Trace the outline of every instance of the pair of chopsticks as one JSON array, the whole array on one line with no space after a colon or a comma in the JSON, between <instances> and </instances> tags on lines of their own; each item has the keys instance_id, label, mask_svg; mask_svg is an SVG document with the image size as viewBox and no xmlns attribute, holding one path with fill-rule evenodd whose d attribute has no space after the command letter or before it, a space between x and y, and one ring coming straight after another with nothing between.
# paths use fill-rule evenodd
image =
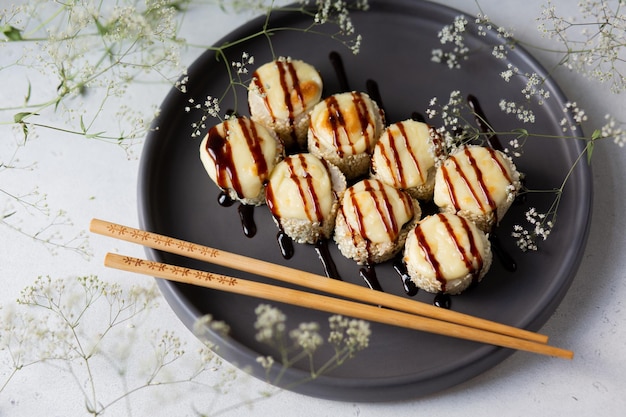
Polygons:
<instances>
[{"instance_id":1,"label":"pair of chopsticks","mask_svg":"<svg viewBox=\"0 0 626 417\"><path fill-rule=\"evenodd\" d=\"M573 359L573 351L547 345L548 336L433 306L424 303L299 270L142 230L93 218L90 224L91 232L138 244L155 249L258 275L309 288L344 298L310 293L209 272L111 253L105 255L105 266L121 270L148 275L172 281L200 286L269 300L411 329L519 350L568 359ZM343 298L360 301L350 301Z\"/></svg>"}]
</instances>

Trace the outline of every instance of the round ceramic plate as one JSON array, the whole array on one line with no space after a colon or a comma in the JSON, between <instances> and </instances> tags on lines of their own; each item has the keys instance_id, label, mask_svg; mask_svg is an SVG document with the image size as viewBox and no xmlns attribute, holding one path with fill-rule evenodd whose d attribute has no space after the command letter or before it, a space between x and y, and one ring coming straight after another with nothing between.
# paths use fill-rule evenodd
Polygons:
<instances>
[{"instance_id":1,"label":"round ceramic plate","mask_svg":"<svg viewBox=\"0 0 626 417\"><path fill-rule=\"evenodd\" d=\"M520 127L548 134L561 135L564 97L552 80L544 86L552 95L543 106L529 104L537 116L533 126L523 126L513 117L502 114L498 104L501 99L519 99L525 81L518 77L505 84L499 75L510 62L524 72L546 73L533 58L518 47L504 60L492 58L490 45L500 42L495 33L467 38L471 54L460 69L451 70L430 60L432 49L441 47L436 33L461 13L439 5L414 0L374 1L369 11L352 13L353 23L364 38L360 54L355 55L328 37L294 31L277 32L271 39L276 54L305 60L318 68L325 82L325 96L342 90L328 55L333 50L341 53L351 89L365 91L367 80L377 81L389 123L409 118L414 111L424 112L433 96L445 102L453 89L476 96L496 130L506 131ZM266 38L257 37L226 50L226 60L216 60L214 52L203 53L188 71L187 93L174 90L165 98L155 129L147 139L141 161L139 187L139 209L141 226L147 230L320 274L324 269L313 246L295 246L295 255L289 261L282 257L276 238L277 230L266 207L255 208L256 236L245 237L236 205L224 208L217 203L219 190L209 179L199 159L200 137L192 139L192 124L200 118L199 112L185 112L191 98L202 104L208 95L220 96L229 82L223 62L240 61L243 51L254 55L256 66L273 59ZM504 250L514 256L518 267L511 273L497 260L481 284L452 299L451 309L535 331L551 316L569 287L581 259L586 240L591 208L591 184L589 168L580 163L572 173L560 204L558 225L537 252L521 253L510 236L513 225L523 223L524 213L530 206L545 211L551 202L552 194L531 194L523 204L515 205L503 219L498 232ZM496 365L513 352L511 350L373 323L370 346L335 370L302 384L310 375L307 361L293 365L280 380L280 385L308 395L347 401L395 401L423 396L463 382ZM263 300L211 291L197 287L159 281L159 285L169 303L187 326L206 313L232 327L229 336L211 335L223 357L240 367L249 367L262 379L265 375L255 358L276 352L255 340L255 309ZM573 140L529 139L523 156L516 161L519 169L526 174L529 189L552 189L559 186L583 147ZM229 270L151 250L147 255L155 260L262 281L260 277ZM288 316L288 329L302 322L317 321L326 335L328 314L275 303ZM406 297L401 280L390 264L377 265L376 273L384 291ZM343 258L332 243L329 251L343 279L363 286L356 263ZM272 27L306 27L311 20L300 13L274 13ZM240 39L259 31L265 19L259 18L235 30L217 44ZM238 105L229 94L221 107L247 114L246 95L244 90L238 91ZM333 355L330 348L322 348L315 357L317 366ZM434 296L421 291L413 298L431 304Z\"/></svg>"}]
</instances>

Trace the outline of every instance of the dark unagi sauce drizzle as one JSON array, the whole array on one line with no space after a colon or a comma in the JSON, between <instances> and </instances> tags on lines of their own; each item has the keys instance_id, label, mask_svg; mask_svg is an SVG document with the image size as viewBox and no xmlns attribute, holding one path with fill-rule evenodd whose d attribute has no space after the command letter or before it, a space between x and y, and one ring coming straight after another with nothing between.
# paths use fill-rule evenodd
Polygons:
<instances>
[{"instance_id":1,"label":"dark unagi sauce drizzle","mask_svg":"<svg viewBox=\"0 0 626 417\"><path fill-rule=\"evenodd\" d=\"M245 204L240 204L238 207L238 211L242 226L243 232L246 237L251 238L255 236L257 231L256 224L254 220L254 206Z\"/></svg>"},{"instance_id":2,"label":"dark unagi sauce drizzle","mask_svg":"<svg viewBox=\"0 0 626 417\"><path fill-rule=\"evenodd\" d=\"M415 296L419 291L418 287L414 284L410 277L408 273L407 268L401 257L399 256L394 259L393 264L394 269L401 279L402 285L405 292L408 296Z\"/></svg>"},{"instance_id":3,"label":"dark unagi sauce drizzle","mask_svg":"<svg viewBox=\"0 0 626 417\"><path fill-rule=\"evenodd\" d=\"M498 137L495 133L491 127L481 106L477 98L473 95L469 95L467 98L468 103L474 112L475 116L475 120L479 127L483 133L487 134L488 140L492 148L499 151L505 151Z\"/></svg>"},{"instance_id":4,"label":"dark unagi sauce drizzle","mask_svg":"<svg viewBox=\"0 0 626 417\"><path fill-rule=\"evenodd\" d=\"M368 264L359 269L359 274L369 288L375 290L380 291L384 291L380 284L378 280L375 268L373 264Z\"/></svg>"},{"instance_id":5,"label":"dark unagi sauce drizzle","mask_svg":"<svg viewBox=\"0 0 626 417\"><path fill-rule=\"evenodd\" d=\"M473 168L474 174L479 184L481 191L483 195L487 200L488 206L490 210L494 213L495 219L495 224L499 223L498 222L497 213L497 205L493 199L485 182L482 171L479 168L469 149L467 147L464 152L464 153L470 162L470 166ZM491 148L486 148L491 152L492 158L497 162L501 169L504 169L493 153L494 152ZM508 178L508 174L504 176ZM473 195L475 190L472 190ZM503 171L506 173L506 170Z\"/></svg>"},{"instance_id":6,"label":"dark unagi sauce drizzle","mask_svg":"<svg viewBox=\"0 0 626 417\"><path fill-rule=\"evenodd\" d=\"M290 236L287 235L281 227L276 237L282 255L284 259L291 259L295 253L294 248L293 241Z\"/></svg>"},{"instance_id":7,"label":"dark unagi sauce drizzle","mask_svg":"<svg viewBox=\"0 0 626 417\"><path fill-rule=\"evenodd\" d=\"M221 191L218 195L218 196L217 200L219 205L223 207L229 207L233 205L235 201L230 196L226 191Z\"/></svg>"},{"instance_id":8,"label":"dark unagi sauce drizzle","mask_svg":"<svg viewBox=\"0 0 626 417\"><path fill-rule=\"evenodd\" d=\"M436 307L438 307L446 309L450 309L451 307L451 296L442 292L439 292L435 297L433 303Z\"/></svg>"},{"instance_id":9,"label":"dark unagi sauce drizzle","mask_svg":"<svg viewBox=\"0 0 626 417\"><path fill-rule=\"evenodd\" d=\"M329 53L329 58L338 79L341 91L350 91L350 87L341 55L337 51L333 51Z\"/></svg>"},{"instance_id":10,"label":"dark unagi sauce drizzle","mask_svg":"<svg viewBox=\"0 0 626 417\"><path fill-rule=\"evenodd\" d=\"M240 203L238 207L238 212L240 219L242 227L243 232L246 237L251 238L255 236L257 231L256 224L254 220L254 206ZM218 195L217 200L219 205L223 207L231 207L235 202L226 191L221 191Z\"/></svg>"},{"instance_id":11,"label":"dark unagi sauce drizzle","mask_svg":"<svg viewBox=\"0 0 626 417\"><path fill-rule=\"evenodd\" d=\"M351 141L345 142L342 138L342 132L349 135L354 134L346 130L346 116L342 107L334 94L325 99L324 103L327 108L328 117L325 121L326 125L324 129L331 133L333 137L333 145L338 157L343 157L346 152L345 146L349 146L347 154L356 154L355 144ZM371 153L373 145L370 135L375 134L374 129L375 123L371 115L367 104L364 95L358 92L352 92L344 94L350 94L352 101L360 126L360 134L364 136L365 140L368 145L367 151ZM310 129L309 134L316 138L316 129Z\"/></svg>"},{"instance_id":12,"label":"dark unagi sauce drizzle","mask_svg":"<svg viewBox=\"0 0 626 417\"><path fill-rule=\"evenodd\" d=\"M328 244L329 240L324 238L317 241L314 246L316 252L322 264L325 275L330 278L341 280L341 277L334 261L330 253Z\"/></svg>"},{"instance_id":13,"label":"dark unagi sauce drizzle","mask_svg":"<svg viewBox=\"0 0 626 417\"><path fill-rule=\"evenodd\" d=\"M510 272L515 272L517 269L517 264L514 258L504 249L500 240L497 234L493 230L489 236L493 251L496 255L504 268Z\"/></svg>"},{"instance_id":14,"label":"dark unagi sauce drizzle","mask_svg":"<svg viewBox=\"0 0 626 417\"><path fill-rule=\"evenodd\" d=\"M366 82L366 89L370 97L377 103L380 110L385 114L385 110L381 94L379 88L378 83L372 79L368 79Z\"/></svg>"},{"instance_id":15,"label":"dark unagi sauce drizzle","mask_svg":"<svg viewBox=\"0 0 626 417\"><path fill-rule=\"evenodd\" d=\"M421 113L415 111L411 113L411 119L418 122L425 123L426 123L426 119L425 118Z\"/></svg>"}]
</instances>

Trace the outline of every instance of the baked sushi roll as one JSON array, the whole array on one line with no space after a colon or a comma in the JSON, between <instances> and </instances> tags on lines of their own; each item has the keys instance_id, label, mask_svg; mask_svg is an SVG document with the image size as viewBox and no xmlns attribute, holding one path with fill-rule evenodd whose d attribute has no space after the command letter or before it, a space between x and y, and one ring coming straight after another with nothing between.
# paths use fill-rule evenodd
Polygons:
<instances>
[{"instance_id":1,"label":"baked sushi roll","mask_svg":"<svg viewBox=\"0 0 626 417\"><path fill-rule=\"evenodd\" d=\"M365 179L348 188L344 194L335 224L334 239L341 253L346 257L354 260L359 264L377 264L390 259L400 252L404 244L408 231L412 229L421 216L421 209L418 202L406 193L373 179Z\"/></svg>"},{"instance_id":2,"label":"baked sushi roll","mask_svg":"<svg viewBox=\"0 0 626 417\"><path fill-rule=\"evenodd\" d=\"M334 227L334 223L340 200L346 188L346 181L344 176L338 168L308 153L301 153L288 156L275 167L266 186L266 198L267 204L279 229L296 242L313 244L321 240L330 238Z\"/></svg>"},{"instance_id":3,"label":"baked sushi roll","mask_svg":"<svg viewBox=\"0 0 626 417\"><path fill-rule=\"evenodd\" d=\"M261 66L253 73L253 77L248 90L248 104L252 120L263 124L276 132L288 149L297 148L306 149L307 131L309 123L308 112L320 101L322 96L323 82L319 72L311 65L302 61L289 58L280 58Z\"/></svg>"},{"instance_id":4,"label":"baked sushi roll","mask_svg":"<svg viewBox=\"0 0 626 417\"><path fill-rule=\"evenodd\" d=\"M378 106L367 94L359 92L347 92L330 96L316 105L310 113L310 123L308 133L308 148L309 152L337 166L349 180L368 173L371 155L378 139L384 128L384 113Z\"/></svg>"},{"instance_id":5,"label":"baked sushi roll","mask_svg":"<svg viewBox=\"0 0 626 417\"><path fill-rule=\"evenodd\" d=\"M417 287L432 293L459 294L473 284L481 281L491 266L492 258L490 243L486 234L477 227L474 223L463 217L448 213L439 213L423 218L408 235L405 244L403 258L410 278Z\"/></svg>"},{"instance_id":6,"label":"baked sushi roll","mask_svg":"<svg viewBox=\"0 0 626 417\"><path fill-rule=\"evenodd\" d=\"M200 158L209 176L218 187L228 194L231 199L250 205L260 205L265 203L265 190L264 185L274 167L284 156L284 149L282 143L273 131L245 117L229 119L212 127L203 139L200 146Z\"/></svg>"},{"instance_id":7,"label":"baked sushi roll","mask_svg":"<svg viewBox=\"0 0 626 417\"><path fill-rule=\"evenodd\" d=\"M511 159L502 152L487 147L477 146L468 146L458 150L447 158L438 168L436 174L433 201L443 212L455 213L470 219L483 231L488 232L502 219L514 200L520 188L520 175Z\"/></svg>"},{"instance_id":8,"label":"baked sushi roll","mask_svg":"<svg viewBox=\"0 0 626 417\"><path fill-rule=\"evenodd\" d=\"M428 200L432 199L434 189L436 168L435 166L437 154L441 148L441 139L434 129L425 123L409 119L389 125L383 132L375 146L371 159L370 176L389 185L403 190L419 200Z\"/></svg>"}]
</instances>

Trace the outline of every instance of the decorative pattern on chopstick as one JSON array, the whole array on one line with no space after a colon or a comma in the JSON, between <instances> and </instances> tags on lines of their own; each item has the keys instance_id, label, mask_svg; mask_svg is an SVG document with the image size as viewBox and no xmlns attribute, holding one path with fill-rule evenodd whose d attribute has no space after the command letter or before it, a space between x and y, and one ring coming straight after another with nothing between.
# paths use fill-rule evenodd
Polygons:
<instances>
[{"instance_id":1,"label":"decorative pattern on chopstick","mask_svg":"<svg viewBox=\"0 0 626 417\"><path fill-rule=\"evenodd\" d=\"M105 258L105 265L113 268L157 277L183 283L191 284L238 294L260 298L362 319L466 340L572 360L573 352L548 345L442 321L387 309L381 309L374 306L312 293L275 286L196 270L117 254L108 253Z\"/></svg>"},{"instance_id":2,"label":"decorative pattern on chopstick","mask_svg":"<svg viewBox=\"0 0 626 417\"><path fill-rule=\"evenodd\" d=\"M214 282L223 285L233 286L237 284L237 279L235 278L209 272L197 270L193 270L188 268L171 265L148 260L141 259L128 256L124 256L122 262L130 267L139 268L146 268L150 271L167 273L177 277L184 278L192 277L195 280L202 282Z\"/></svg>"},{"instance_id":3,"label":"decorative pattern on chopstick","mask_svg":"<svg viewBox=\"0 0 626 417\"><path fill-rule=\"evenodd\" d=\"M161 248L165 251L174 247L181 251L192 254L196 253L204 257L216 258L220 251L216 249L192 243L133 228L117 224L107 222L105 226L110 235L129 238L135 241L146 243L152 243L154 248Z\"/></svg>"},{"instance_id":4,"label":"decorative pattern on chopstick","mask_svg":"<svg viewBox=\"0 0 626 417\"><path fill-rule=\"evenodd\" d=\"M350 283L331 279L318 275L276 264L200 245L142 230L93 218L89 227L92 232L142 245L163 251L254 274L313 289L342 297L377 306L381 305L389 308L464 326L542 343L547 343L547 336L480 318L436 307L414 300L376 291Z\"/></svg>"}]
</instances>

